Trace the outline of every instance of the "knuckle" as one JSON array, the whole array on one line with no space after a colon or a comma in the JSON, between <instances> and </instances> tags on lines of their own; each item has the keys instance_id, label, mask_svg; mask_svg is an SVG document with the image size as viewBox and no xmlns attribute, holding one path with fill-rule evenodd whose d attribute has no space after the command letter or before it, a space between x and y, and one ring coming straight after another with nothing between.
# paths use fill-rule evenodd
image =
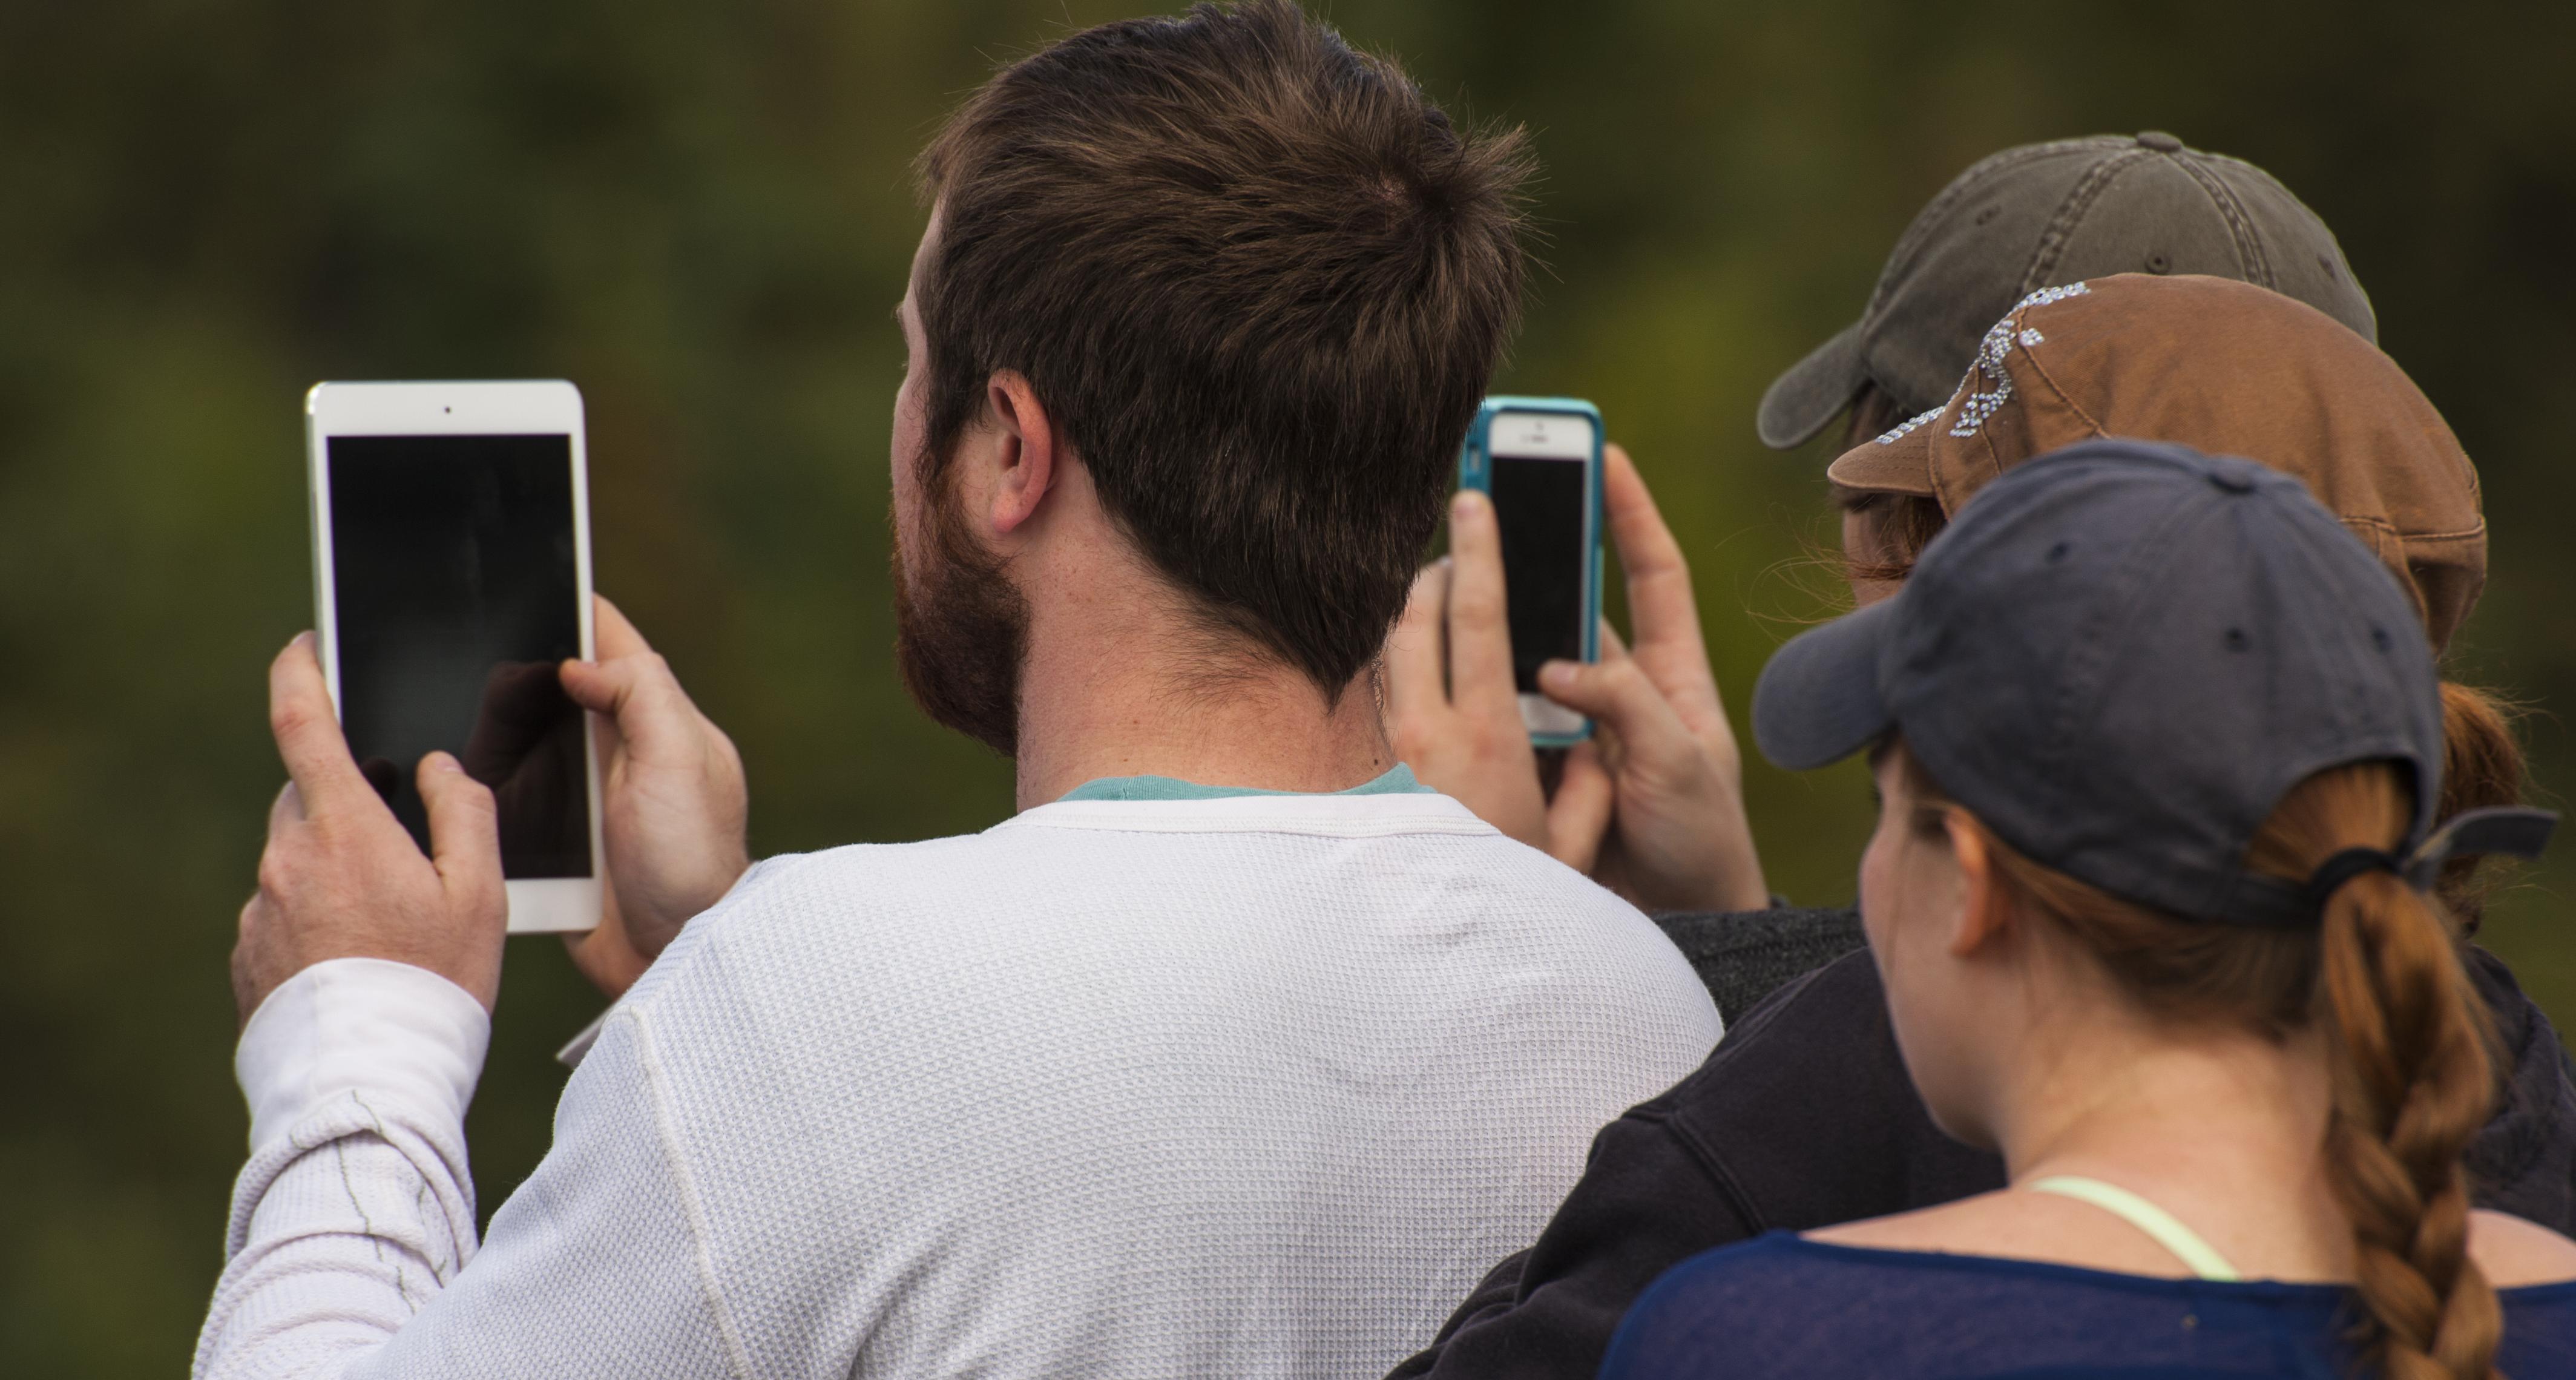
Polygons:
<instances>
[{"instance_id":1,"label":"knuckle","mask_svg":"<svg viewBox=\"0 0 2576 1380\"><path fill-rule=\"evenodd\" d=\"M339 813L317 812L310 816L301 837L291 846L282 844L272 845L272 851L280 853L284 861L295 864L298 854L310 853L325 858L339 854L346 846L350 836L348 823Z\"/></svg>"},{"instance_id":2,"label":"knuckle","mask_svg":"<svg viewBox=\"0 0 2576 1380\"><path fill-rule=\"evenodd\" d=\"M495 814L497 810L496 798L491 788L479 781L461 775L448 785L442 793L442 803L448 813L477 818Z\"/></svg>"},{"instance_id":3,"label":"knuckle","mask_svg":"<svg viewBox=\"0 0 2576 1380\"><path fill-rule=\"evenodd\" d=\"M479 878L465 887L455 898L457 908L456 921L469 937L481 937L486 930L496 935L506 930L508 907L506 885L496 877Z\"/></svg>"},{"instance_id":4,"label":"knuckle","mask_svg":"<svg viewBox=\"0 0 2576 1380\"><path fill-rule=\"evenodd\" d=\"M292 889L299 869L282 850L272 846L263 852L256 874L257 884L261 895L283 895ZM258 900L255 896L250 904L255 906ZM245 920L249 919L246 906Z\"/></svg>"},{"instance_id":5,"label":"knuckle","mask_svg":"<svg viewBox=\"0 0 2576 1380\"><path fill-rule=\"evenodd\" d=\"M1393 746L1400 757L1411 760L1420 758L1436 745L1436 739L1430 727L1410 715L1399 716L1392 725L1390 735Z\"/></svg>"},{"instance_id":6,"label":"knuckle","mask_svg":"<svg viewBox=\"0 0 2576 1380\"><path fill-rule=\"evenodd\" d=\"M1632 712L1647 712L1663 703L1651 680L1632 660L1603 666L1595 683L1606 697L1616 700Z\"/></svg>"},{"instance_id":7,"label":"knuckle","mask_svg":"<svg viewBox=\"0 0 2576 1380\"><path fill-rule=\"evenodd\" d=\"M279 698L272 703L269 716L272 729L279 738L299 737L309 729L314 718L314 710L300 698Z\"/></svg>"},{"instance_id":8,"label":"knuckle","mask_svg":"<svg viewBox=\"0 0 2576 1380\"><path fill-rule=\"evenodd\" d=\"M1519 739L1517 731L1506 731L1492 723L1478 722L1465 735L1465 744L1473 756L1479 759L1491 759L1509 754Z\"/></svg>"}]
</instances>

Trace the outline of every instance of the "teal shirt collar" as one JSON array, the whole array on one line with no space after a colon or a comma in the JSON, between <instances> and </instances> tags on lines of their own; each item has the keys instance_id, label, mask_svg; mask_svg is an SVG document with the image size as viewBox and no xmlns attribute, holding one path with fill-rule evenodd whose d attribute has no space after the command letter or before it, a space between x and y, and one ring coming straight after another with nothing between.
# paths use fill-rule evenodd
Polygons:
<instances>
[{"instance_id":1,"label":"teal shirt collar","mask_svg":"<svg viewBox=\"0 0 2576 1380\"><path fill-rule=\"evenodd\" d=\"M1427 794L1437 793L1420 783L1407 765L1399 763L1384 774L1348 790L1326 793L1292 792L1243 787L1211 786L1168 777L1149 775L1095 779L1078 786L1060 798L1060 802L1105 800L1114 801L1192 801L1244 796Z\"/></svg>"}]
</instances>

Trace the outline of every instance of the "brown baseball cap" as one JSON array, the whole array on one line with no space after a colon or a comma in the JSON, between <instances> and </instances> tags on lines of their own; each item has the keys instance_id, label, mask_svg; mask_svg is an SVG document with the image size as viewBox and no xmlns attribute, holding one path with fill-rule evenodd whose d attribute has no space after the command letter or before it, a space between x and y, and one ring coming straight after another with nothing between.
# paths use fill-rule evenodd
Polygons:
<instances>
[{"instance_id":1,"label":"brown baseball cap","mask_svg":"<svg viewBox=\"0 0 2576 1380\"><path fill-rule=\"evenodd\" d=\"M2447 645L2482 590L2486 569L2486 533L2477 471L2436 409L2405 374L2370 342L2311 306L2258 287L2214 277L2125 274L2033 292L1984 334L1969 371L1947 403L1841 455L1827 470L1833 483L1852 490L1933 496L1948 515L2003 473L2041 455L2094 437L2113 436L2174 443L2255 460L2299 479L2406 584L2437 650Z\"/></svg>"},{"instance_id":2,"label":"brown baseball cap","mask_svg":"<svg viewBox=\"0 0 2576 1380\"><path fill-rule=\"evenodd\" d=\"M2052 286L2131 272L2210 275L2248 282L2304 301L2375 341L2373 310L2327 226L2280 183L2250 162L2192 149L2170 133L2150 132L2029 144L1989 156L1960 175L1919 213L1892 251L1862 317L1777 378L1761 401L1756 424L1762 442L1780 450L1802 445L1832 422L1869 381L1894 398L1901 416L1937 405L1965 367L1986 328L2027 293Z\"/></svg>"}]
</instances>

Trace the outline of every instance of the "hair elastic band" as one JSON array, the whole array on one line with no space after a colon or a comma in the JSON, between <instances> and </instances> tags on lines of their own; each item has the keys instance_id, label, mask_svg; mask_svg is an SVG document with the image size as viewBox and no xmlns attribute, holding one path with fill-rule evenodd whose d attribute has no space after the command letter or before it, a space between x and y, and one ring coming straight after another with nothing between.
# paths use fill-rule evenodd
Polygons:
<instances>
[{"instance_id":1,"label":"hair elastic band","mask_svg":"<svg viewBox=\"0 0 2576 1380\"><path fill-rule=\"evenodd\" d=\"M2302 901L2313 910L2321 912L2332 895L2351 880L2366 873L2383 871L2405 879L2404 861L2392 852L2366 847L2354 847L2342 850L2330 856L2314 870L2302 889Z\"/></svg>"}]
</instances>

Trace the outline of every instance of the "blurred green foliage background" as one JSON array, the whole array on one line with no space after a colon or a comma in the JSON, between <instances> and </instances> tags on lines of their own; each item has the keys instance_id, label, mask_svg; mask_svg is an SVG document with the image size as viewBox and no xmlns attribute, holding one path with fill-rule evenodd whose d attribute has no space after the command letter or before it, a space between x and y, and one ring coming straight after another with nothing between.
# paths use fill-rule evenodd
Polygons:
<instances>
[{"instance_id":1,"label":"blurred green foliage background","mask_svg":"<svg viewBox=\"0 0 2576 1380\"><path fill-rule=\"evenodd\" d=\"M883 442L902 352L889 318L921 223L906 163L941 114L996 61L1151 0L550 0L228 0L0 0L0 1059L0 1373L165 1376L183 1368L219 1259L227 1185L243 1151L225 960L279 772L263 728L263 664L311 610L299 397L318 378L569 376L589 399L598 582L633 614L748 758L760 853L980 829L1009 809L1008 767L913 713L890 666ZM2576 562L2566 441L2576 373L2576 5L2478 0L2178 0L2162 5L1663 0L1335 0L1330 14L1358 42L1395 53L1453 110L1530 125L1544 159L1545 275L1504 386L1593 397L1640 461L1691 552L1720 673L1739 713L1760 661L1830 587L1822 444L1794 457L1761 450L1750 417L1771 375L1858 313L1884 252L1919 205L1973 158L2030 139L2156 127L2266 165L2334 225L2379 310L2384 346L2423 383L2484 467L2495 541L2492 584L2454 673L2524 696L2544 787L2576 770L2558 707L2576 690ZM600 1007L551 939L517 939L471 1138L486 1213L542 1154L562 1073L547 1055ZM1792 778L1754 764L1747 785L1775 887L1806 901L1843 900L1870 810L1857 775ZM2563 1024L2576 1021L2565 848L2498 909L2488 933Z\"/></svg>"}]
</instances>

